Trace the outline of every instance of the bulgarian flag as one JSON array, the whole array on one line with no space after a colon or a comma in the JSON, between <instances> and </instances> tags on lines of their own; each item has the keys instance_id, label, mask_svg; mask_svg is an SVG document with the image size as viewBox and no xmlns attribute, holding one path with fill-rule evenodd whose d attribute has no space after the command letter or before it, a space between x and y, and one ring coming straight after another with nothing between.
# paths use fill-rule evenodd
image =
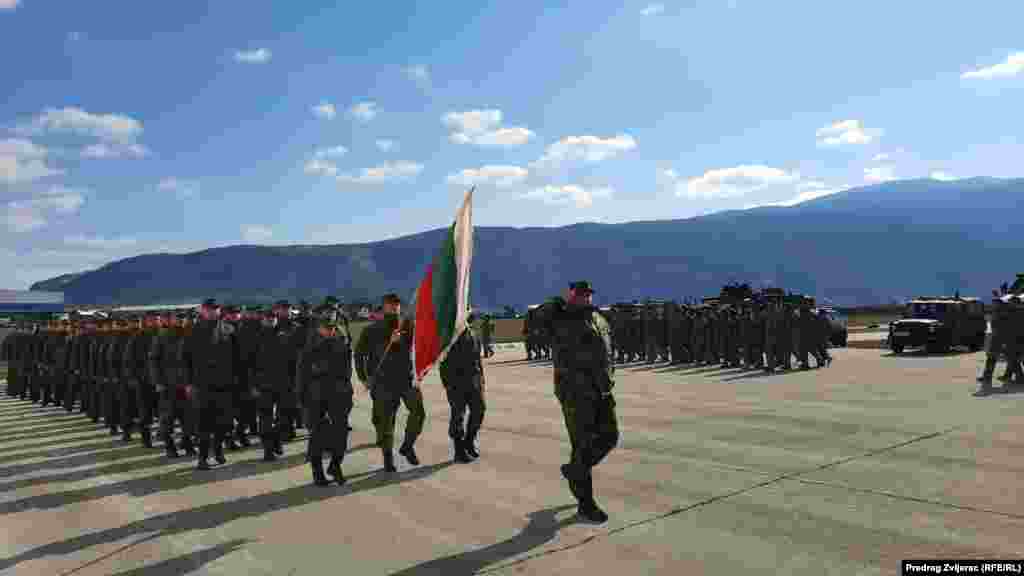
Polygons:
<instances>
[{"instance_id":1,"label":"bulgarian flag","mask_svg":"<svg viewBox=\"0 0 1024 576\"><path fill-rule=\"evenodd\" d=\"M415 319L413 337L413 362L416 380L421 380L432 367L443 358L467 325L469 288L473 246L472 209L472 188L466 194L453 224L446 234L440 250L428 267L415 295Z\"/></svg>"}]
</instances>

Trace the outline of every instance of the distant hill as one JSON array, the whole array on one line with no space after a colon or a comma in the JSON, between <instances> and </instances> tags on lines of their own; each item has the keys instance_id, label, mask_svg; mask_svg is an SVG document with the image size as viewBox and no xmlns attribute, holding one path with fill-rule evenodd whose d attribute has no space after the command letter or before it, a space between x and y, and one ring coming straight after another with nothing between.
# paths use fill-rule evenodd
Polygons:
<instances>
[{"instance_id":1,"label":"distant hill","mask_svg":"<svg viewBox=\"0 0 1024 576\"><path fill-rule=\"evenodd\" d=\"M476 306L491 309L507 305L522 307L563 291L569 281L588 278L595 286L599 303L653 297L680 299L715 294L724 282L741 281L810 293L842 306L883 304L920 294L960 294L983 296L1024 269L1020 222L1024 200L1024 179L975 178L950 182L907 180L853 189L791 207L769 207L723 212L690 219L612 224L586 223L557 228L477 227L471 299ZM332 293L350 300L375 299L388 290L410 296L445 233L440 229L396 239L366 244L279 247L233 246L179 255L153 253L117 261L90 272L63 276L34 284L31 289L63 291L69 304L149 304L193 302L212 296L223 302L256 302L282 298L315 300Z\"/></svg>"}]
</instances>

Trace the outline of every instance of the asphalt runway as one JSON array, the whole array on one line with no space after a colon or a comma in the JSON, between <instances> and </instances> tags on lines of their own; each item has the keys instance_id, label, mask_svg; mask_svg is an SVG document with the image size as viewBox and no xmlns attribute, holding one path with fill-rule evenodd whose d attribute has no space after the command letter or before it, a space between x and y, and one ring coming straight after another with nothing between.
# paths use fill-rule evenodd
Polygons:
<instances>
[{"instance_id":1,"label":"asphalt runway","mask_svg":"<svg viewBox=\"0 0 1024 576\"><path fill-rule=\"evenodd\" d=\"M290 443L281 462L263 464L259 446L227 455L230 463L205 473L194 472L194 460L167 461L162 451L124 443L82 416L0 396L0 573L20 575L347 574L539 574L897 574L903 558L1020 558L1024 552L1024 393L971 397L984 354L900 355L877 349L838 349L829 368L768 376L752 372L639 365L619 368L616 391L623 440L595 473L596 494L612 518L605 526L581 523L558 468L569 452L559 407L553 397L550 365L524 362L521 348L509 345L486 363L488 413L480 441L481 459L473 464L453 464L447 436L447 404L436 374L424 383L429 419L418 449L423 465L411 468L400 456L397 475L382 474L380 453L373 447L368 398L360 388L352 418L353 432L344 468L350 479L346 487L315 488L303 459L304 443Z\"/></svg>"}]
</instances>

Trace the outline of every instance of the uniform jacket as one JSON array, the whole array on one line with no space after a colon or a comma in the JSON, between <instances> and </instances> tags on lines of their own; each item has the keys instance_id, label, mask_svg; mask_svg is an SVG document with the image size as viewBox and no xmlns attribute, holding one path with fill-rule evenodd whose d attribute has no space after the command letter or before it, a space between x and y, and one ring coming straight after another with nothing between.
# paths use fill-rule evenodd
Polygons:
<instances>
[{"instance_id":1,"label":"uniform jacket","mask_svg":"<svg viewBox=\"0 0 1024 576\"><path fill-rule=\"evenodd\" d=\"M445 387L471 385L478 387L482 380L483 371L481 356L481 341L472 328L467 327L449 350L447 355L440 365L440 377Z\"/></svg>"},{"instance_id":2,"label":"uniform jacket","mask_svg":"<svg viewBox=\"0 0 1024 576\"><path fill-rule=\"evenodd\" d=\"M551 329L553 340L553 355L555 378L555 394L562 401L578 398L595 398L610 395L614 386L614 365L612 361L612 340L608 324L595 307L568 304L554 313L551 320Z\"/></svg>"},{"instance_id":3,"label":"uniform jacket","mask_svg":"<svg viewBox=\"0 0 1024 576\"><path fill-rule=\"evenodd\" d=\"M388 390L402 390L412 383L413 376L412 355L412 324L406 324L401 339L388 350L388 343L392 333L399 324L399 318L393 314L366 327L361 334L355 352L355 368L360 379L373 388L381 386Z\"/></svg>"}]
</instances>

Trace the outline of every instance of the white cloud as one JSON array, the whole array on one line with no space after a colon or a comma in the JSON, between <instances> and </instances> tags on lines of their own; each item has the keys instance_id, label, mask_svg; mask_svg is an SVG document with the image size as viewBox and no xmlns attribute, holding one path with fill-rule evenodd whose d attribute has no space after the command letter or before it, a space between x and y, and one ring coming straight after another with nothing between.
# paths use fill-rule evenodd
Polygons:
<instances>
[{"instance_id":1,"label":"white cloud","mask_svg":"<svg viewBox=\"0 0 1024 576\"><path fill-rule=\"evenodd\" d=\"M679 197L699 198L710 199L743 197L770 187L785 184L791 184L799 181L799 175L781 169L760 165L741 165L729 168L709 170L701 176L689 179L685 183L671 170L662 172L662 176L675 181L675 194Z\"/></svg>"},{"instance_id":2,"label":"white cloud","mask_svg":"<svg viewBox=\"0 0 1024 576\"><path fill-rule=\"evenodd\" d=\"M889 159L890 155L886 153L880 153L875 155L872 159L873 162L881 162Z\"/></svg>"},{"instance_id":3,"label":"white cloud","mask_svg":"<svg viewBox=\"0 0 1024 576\"><path fill-rule=\"evenodd\" d=\"M663 13L665 8L664 4L658 3L654 4L650 4L643 9L640 13L644 16L648 16L657 15Z\"/></svg>"},{"instance_id":4,"label":"white cloud","mask_svg":"<svg viewBox=\"0 0 1024 576\"><path fill-rule=\"evenodd\" d=\"M359 121L368 122L374 119L377 114L376 103L371 101L356 103L348 109L349 116Z\"/></svg>"},{"instance_id":5,"label":"white cloud","mask_svg":"<svg viewBox=\"0 0 1024 576\"><path fill-rule=\"evenodd\" d=\"M94 250L106 251L119 250L135 246L138 242L134 237L113 237L107 238L100 236L92 236L81 234L65 236L63 240L64 244L68 246L88 248Z\"/></svg>"},{"instance_id":6,"label":"white cloud","mask_svg":"<svg viewBox=\"0 0 1024 576\"><path fill-rule=\"evenodd\" d=\"M318 158L314 158L306 162L303 169L306 174L312 175L316 175L333 177L337 175L338 171L336 164L332 162Z\"/></svg>"},{"instance_id":7,"label":"white cloud","mask_svg":"<svg viewBox=\"0 0 1024 576\"><path fill-rule=\"evenodd\" d=\"M961 75L961 79L976 79L991 80L991 79L1012 77L1024 72L1024 52L1017 52L1009 55L1005 61L995 65L966 72Z\"/></svg>"},{"instance_id":8,"label":"white cloud","mask_svg":"<svg viewBox=\"0 0 1024 576\"><path fill-rule=\"evenodd\" d=\"M83 204L85 199L82 191L57 186L50 189L30 199L6 203L3 213L3 219L8 230L18 233L28 232L42 228L48 224L51 215L68 215L77 213Z\"/></svg>"},{"instance_id":9,"label":"white cloud","mask_svg":"<svg viewBox=\"0 0 1024 576\"><path fill-rule=\"evenodd\" d=\"M347 148L341 145L332 147L319 149L315 152L315 158L337 158L345 155L349 152Z\"/></svg>"},{"instance_id":10,"label":"white cloud","mask_svg":"<svg viewBox=\"0 0 1024 576\"><path fill-rule=\"evenodd\" d=\"M606 187L586 189L576 185L568 185L560 186L549 185L524 193L523 198L542 200L544 203L558 205L572 204L581 209L591 207L596 198L610 198L614 192L612 188Z\"/></svg>"},{"instance_id":11,"label":"white cloud","mask_svg":"<svg viewBox=\"0 0 1024 576\"><path fill-rule=\"evenodd\" d=\"M79 32L75 31L76 32L70 32L68 35L68 40L72 42L75 42L81 40L82 36L83 35Z\"/></svg>"},{"instance_id":12,"label":"white cloud","mask_svg":"<svg viewBox=\"0 0 1024 576\"><path fill-rule=\"evenodd\" d=\"M48 154L48 150L27 140L16 138L0 140L0 182L15 183L32 181L49 176L62 173L62 171L49 168L45 161Z\"/></svg>"},{"instance_id":13,"label":"white cloud","mask_svg":"<svg viewBox=\"0 0 1024 576\"><path fill-rule=\"evenodd\" d=\"M235 54L235 62L253 64L260 64L268 62L272 58L272 53L267 49L261 48L256 50L246 51L237 51Z\"/></svg>"},{"instance_id":14,"label":"white cloud","mask_svg":"<svg viewBox=\"0 0 1024 576\"><path fill-rule=\"evenodd\" d=\"M429 70L424 65L417 65L404 68L403 71L407 78L414 82L421 88L427 88L430 84L430 77Z\"/></svg>"},{"instance_id":15,"label":"white cloud","mask_svg":"<svg viewBox=\"0 0 1024 576\"><path fill-rule=\"evenodd\" d=\"M143 129L141 122L128 116L119 114L93 114L76 107L47 108L30 123L16 128L16 132L23 134L39 134L47 132L70 133L97 138L102 141L108 142L131 143L142 133Z\"/></svg>"},{"instance_id":16,"label":"white cloud","mask_svg":"<svg viewBox=\"0 0 1024 576\"><path fill-rule=\"evenodd\" d=\"M864 169L864 180L868 182L878 183L895 180L894 167L890 165L886 165L884 166L870 167Z\"/></svg>"},{"instance_id":17,"label":"white cloud","mask_svg":"<svg viewBox=\"0 0 1024 576\"><path fill-rule=\"evenodd\" d=\"M957 177L948 173L941 171L932 171L929 177L934 180L943 181L954 181L958 179Z\"/></svg>"},{"instance_id":18,"label":"white cloud","mask_svg":"<svg viewBox=\"0 0 1024 576\"><path fill-rule=\"evenodd\" d=\"M172 192L180 199L191 199L197 197L199 193L199 182L192 180L180 180L176 178L165 178L158 183L158 190L164 192Z\"/></svg>"},{"instance_id":19,"label":"white cloud","mask_svg":"<svg viewBox=\"0 0 1024 576\"><path fill-rule=\"evenodd\" d=\"M449 112L442 117L442 123L451 130L450 139L453 143L462 144L473 144L486 147L507 147L518 146L526 143L534 136L533 132L524 127L501 127L503 113L495 108L486 110L472 110L464 112Z\"/></svg>"},{"instance_id":20,"label":"white cloud","mask_svg":"<svg viewBox=\"0 0 1024 576\"><path fill-rule=\"evenodd\" d=\"M385 139L378 139L375 143L377 148L382 152L386 152L391 151L395 147L395 143L393 140Z\"/></svg>"},{"instance_id":21,"label":"white cloud","mask_svg":"<svg viewBox=\"0 0 1024 576\"><path fill-rule=\"evenodd\" d=\"M846 144L860 145L869 143L882 132L878 130L866 130L861 120L843 120L815 131L819 146L838 146Z\"/></svg>"},{"instance_id":22,"label":"white cloud","mask_svg":"<svg viewBox=\"0 0 1024 576\"><path fill-rule=\"evenodd\" d=\"M149 153L148 149L141 145L137 144L113 144L100 143L86 146L81 152L82 158L103 159L126 158L141 158L147 156Z\"/></svg>"},{"instance_id":23,"label":"white cloud","mask_svg":"<svg viewBox=\"0 0 1024 576\"><path fill-rule=\"evenodd\" d=\"M315 116L322 119L330 120L334 118L337 113L334 105L325 101L323 101L317 105L312 107L312 111Z\"/></svg>"},{"instance_id":24,"label":"white cloud","mask_svg":"<svg viewBox=\"0 0 1024 576\"><path fill-rule=\"evenodd\" d=\"M638 143L631 135L621 134L613 137L605 138L590 135L566 137L548 146L543 156L533 164L537 167L554 167L568 161L581 161L591 163L600 162L636 148Z\"/></svg>"},{"instance_id":25,"label":"white cloud","mask_svg":"<svg viewBox=\"0 0 1024 576\"><path fill-rule=\"evenodd\" d=\"M273 234L272 230L268 227L260 225L245 225L241 227L241 232L244 242L255 243L264 242L270 239Z\"/></svg>"},{"instance_id":26,"label":"white cloud","mask_svg":"<svg viewBox=\"0 0 1024 576\"><path fill-rule=\"evenodd\" d=\"M370 184L408 180L417 176L423 169L423 164L405 161L387 162L374 167L362 169L359 175L344 173L337 176L337 180L341 183Z\"/></svg>"},{"instance_id":27,"label":"white cloud","mask_svg":"<svg viewBox=\"0 0 1024 576\"><path fill-rule=\"evenodd\" d=\"M465 169L457 173L450 174L447 178L448 183L456 186L467 187L485 185L492 185L498 188L509 188L521 183L528 177L528 171L521 167L506 165L488 165L475 169Z\"/></svg>"},{"instance_id":28,"label":"white cloud","mask_svg":"<svg viewBox=\"0 0 1024 576\"><path fill-rule=\"evenodd\" d=\"M0 10L12 10L19 6L20 0L0 0Z\"/></svg>"}]
</instances>

